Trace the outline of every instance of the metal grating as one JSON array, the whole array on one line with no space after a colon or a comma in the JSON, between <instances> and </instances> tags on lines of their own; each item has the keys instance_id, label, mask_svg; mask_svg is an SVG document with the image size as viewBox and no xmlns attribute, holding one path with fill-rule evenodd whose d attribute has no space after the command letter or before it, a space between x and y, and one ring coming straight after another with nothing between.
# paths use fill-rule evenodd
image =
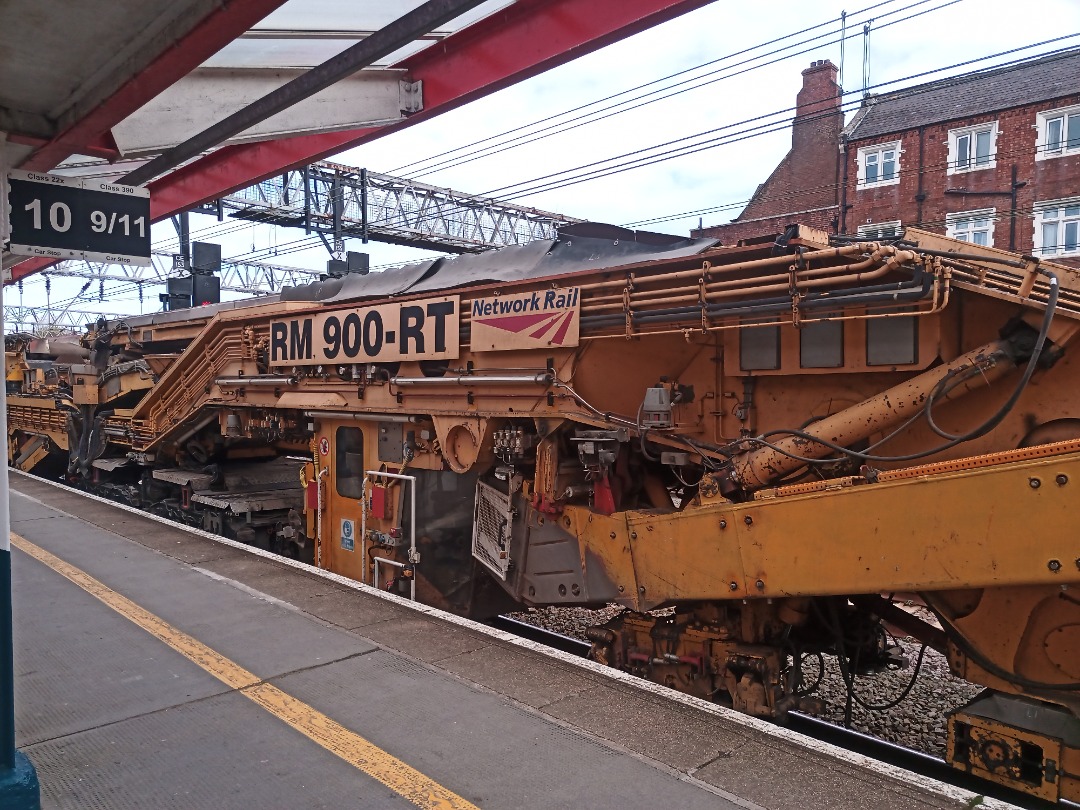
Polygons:
<instances>
[{"instance_id":1,"label":"metal grating","mask_svg":"<svg viewBox=\"0 0 1080 810\"><path fill-rule=\"evenodd\" d=\"M478 482L475 503L472 553L474 557L501 579L505 581L511 561L509 548L513 515L510 496L482 482Z\"/></svg>"}]
</instances>

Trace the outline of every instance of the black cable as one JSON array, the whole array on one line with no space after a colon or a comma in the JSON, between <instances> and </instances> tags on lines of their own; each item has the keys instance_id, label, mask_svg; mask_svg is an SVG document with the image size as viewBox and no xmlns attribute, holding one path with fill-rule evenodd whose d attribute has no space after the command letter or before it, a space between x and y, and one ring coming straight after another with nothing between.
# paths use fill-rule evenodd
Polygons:
<instances>
[{"instance_id":1,"label":"black cable","mask_svg":"<svg viewBox=\"0 0 1080 810\"><path fill-rule=\"evenodd\" d=\"M524 189L509 195L504 195L498 199L508 199L534 193L540 193L604 177L678 157L696 153L705 149L736 142L751 137L786 128L790 121L786 120L770 129L761 130L769 124L761 124L756 127L706 142L684 146L671 153L657 157L645 157L637 158L621 165L593 169L578 177L573 177L541 185L536 188ZM519 186L537 183L542 180L611 162L626 157L663 148L667 146L701 136L784 113L790 112L794 107L779 111L697 134L615 157L569 169L494 190L499 191L510 189ZM903 78L873 86L877 88L898 82L912 79L990 59L1077 36L1077 34L1071 34L1009 50L925 72L911 75ZM966 76L958 77L958 84L965 80L971 80L978 77L978 72ZM1031 60L1032 56L1006 63L1005 66ZM239 256L250 255L271 249L267 248L245 254L238 254ZM1004 65L997 65L990 69L1000 69ZM918 88L914 88L912 94L920 92ZM1040 54L1037 58L1045 58L1046 54ZM239 228L247 227L247 223L239 226ZM743 137L733 138L741 133ZM492 192L485 192L489 197ZM933 223L920 223L924 225ZM283 245L293 244L287 242ZM283 251L286 253L295 251Z\"/></svg>"},{"instance_id":2,"label":"black cable","mask_svg":"<svg viewBox=\"0 0 1080 810\"><path fill-rule=\"evenodd\" d=\"M880 704L870 703L858 695L855 689L855 676L848 671L843 656L838 656L838 661L842 675L853 699L862 707L870 711L885 711L896 707L907 698L915 684L920 673L928 645L923 642L918 656L911 678L896 698L890 700Z\"/></svg>"},{"instance_id":3,"label":"black cable","mask_svg":"<svg viewBox=\"0 0 1080 810\"><path fill-rule=\"evenodd\" d=\"M494 155L593 123L698 89L811 52L816 51L841 41L837 40L814 44L803 50L790 53L767 62L748 66L725 75L668 93L632 106L627 106L604 115L599 114L650 96L700 80L725 70L742 67L753 61L777 54L814 41L835 32L828 32L809 39L744 60L733 65L698 76L586 114L577 118L538 130L535 137L523 135L499 145L488 146L471 156L467 154L427 167L415 176L422 177L440 170L450 169L472 161ZM949 0L940 5L902 18L878 25L877 29L886 28L890 26L957 3L962 0ZM901 13L930 0L919 1L886 13L879 18ZM861 32L856 31L841 38L852 39L863 36ZM593 115L600 116L586 121L581 120Z\"/></svg>"},{"instance_id":4,"label":"black cable","mask_svg":"<svg viewBox=\"0 0 1080 810\"><path fill-rule=\"evenodd\" d=\"M537 183L544 179L585 169L635 155L646 151L662 149L672 145L734 127L792 112L797 108L789 107L741 121L649 147L600 161L594 161L580 166L484 192L484 196L493 196L497 192ZM1015 53L1055 42L1080 36L1080 33L1072 33L1017 48L1007 50L938 68L913 74L897 79L871 86L865 89L877 89L898 83L965 66L990 59ZM576 178L570 178L561 185L556 185L557 180L548 185L552 188L530 188L495 197L496 200L503 200L529 193L538 193L545 190L552 190L574 184ZM923 85L913 88L906 94L903 90L895 91L898 97L905 98L938 89L941 82L932 82L930 87ZM1047 54L1040 54L1034 57L1028 56L988 68L995 70L1040 58L1045 58ZM960 85L980 78L981 70L956 77L956 84ZM843 95L860 94L858 98L845 103L851 105L862 106L861 90L859 91L849 91ZM685 150L698 146L702 148L710 148L719 144L709 142L706 146L691 145L681 148ZM788 118L779 124L777 128L786 128L792 119ZM665 155L651 162L657 162L661 159L671 159ZM592 172L609 171L605 169L594 169ZM835 115L837 111L829 111L828 115ZM612 169L609 174L618 173ZM681 154L692 154L694 152L685 152ZM677 158L680 154L675 154L671 156ZM762 123L759 128L767 125Z\"/></svg>"},{"instance_id":5,"label":"black cable","mask_svg":"<svg viewBox=\"0 0 1080 810\"><path fill-rule=\"evenodd\" d=\"M388 173L395 174L473 147L483 143L515 133L611 100L616 98L706 67L744 55L756 50L834 23L834 18L823 22L726 55L607 96L496 134L393 169ZM856 24L852 19L894 1L886 0L848 14L848 25ZM430 171L432 167L428 166L420 170L425 172ZM705 74L694 78L702 78L710 74ZM653 92L661 92L669 87ZM752 58L757 59L764 55L760 55Z\"/></svg>"},{"instance_id":6,"label":"black cable","mask_svg":"<svg viewBox=\"0 0 1080 810\"><path fill-rule=\"evenodd\" d=\"M914 460L938 453L972 439L981 437L996 427L1012 409L1024 391L1037 366L1057 304L1059 287L1057 276L1049 271L1039 270L1050 278L1050 289L1045 313L1037 339L1023 376L1008 399L994 414L973 430L960 434L943 444L931 449L898 456L880 456L864 452L855 451L802 430L794 429L778 429L766 432L757 437L739 440L764 446L795 460L812 464L832 463L835 459L821 459L805 457L788 451L773 443L766 441L767 437L781 435L801 438L856 459L867 461L898 462ZM929 417L929 409L933 403L933 398L929 396L922 412ZM935 390L951 377L947 376L935 386ZM971 371L979 367L972 365L963 371Z\"/></svg>"},{"instance_id":7,"label":"black cable","mask_svg":"<svg viewBox=\"0 0 1080 810\"><path fill-rule=\"evenodd\" d=\"M837 661L846 689L849 702L845 712L846 722L850 723L850 701L854 700L857 704L869 711L883 711L894 708L907 698L915 684L920 673L928 645L923 643L910 680L897 697L880 704L871 703L859 696L855 688L856 675L847 668L846 643L843 638L842 625L837 614L836 604L829 602L830 621L826 621L834 635L837 646ZM824 616L817 605L815 599L810 603L815 606L815 611L824 621Z\"/></svg>"}]
</instances>

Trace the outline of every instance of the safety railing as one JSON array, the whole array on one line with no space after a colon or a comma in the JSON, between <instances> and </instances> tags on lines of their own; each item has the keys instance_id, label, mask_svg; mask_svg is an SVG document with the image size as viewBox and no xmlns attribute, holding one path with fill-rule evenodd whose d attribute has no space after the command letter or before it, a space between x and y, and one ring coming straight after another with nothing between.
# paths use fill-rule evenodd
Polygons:
<instances>
[{"instance_id":1,"label":"safety railing","mask_svg":"<svg viewBox=\"0 0 1080 810\"><path fill-rule=\"evenodd\" d=\"M409 543L408 562L404 563L381 557L373 557L372 576L371 585L378 587L379 564L405 570L418 564L420 560L416 547L416 476L373 470L367 470L362 483L361 512L361 551L363 564L366 568L368 556L367 516L369 507L368 486L373 478L398 480L409 483L410 505ZM416 600L416 581L415 574L410 577L410 599Z\"/></svg>"}]
</instances>

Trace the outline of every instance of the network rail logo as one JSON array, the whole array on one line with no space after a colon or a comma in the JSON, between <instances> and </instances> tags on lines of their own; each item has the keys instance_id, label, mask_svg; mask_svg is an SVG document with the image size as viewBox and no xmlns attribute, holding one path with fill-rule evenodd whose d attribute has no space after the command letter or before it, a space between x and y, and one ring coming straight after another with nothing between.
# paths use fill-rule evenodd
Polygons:
<instances>
[{"instance_id":1,"label":"network rail logo","mask_svg":"<svg viewBox=\"0 0 1080 810\"><path fill-rule=\"evenodd\" d=\"M472 299L471 308L471 346L474 351L493 351L577 346L579 339L580 305L580 287L569 287Z\"/></svg>"}]
</instances>

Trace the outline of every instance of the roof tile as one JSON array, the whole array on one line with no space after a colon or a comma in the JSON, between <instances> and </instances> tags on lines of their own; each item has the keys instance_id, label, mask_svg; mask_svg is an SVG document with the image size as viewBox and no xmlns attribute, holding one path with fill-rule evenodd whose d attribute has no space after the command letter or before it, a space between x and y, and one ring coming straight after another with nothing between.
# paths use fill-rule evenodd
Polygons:
<instances>
[{"instance_id":1,"label":"roof tile","mask_svg":"<svg viewBox=\"0 0 1080 810\"><path fill-rule=\"evenodd\" d=\"M1051 100L1080 93L1080 48L1066 51L1004 67L978 71L870 97L860 112L866 112L853 120L847 130L848 140L862 140L931 124L967 118L1004 109Z\"/></svg>"}]
</instances>

